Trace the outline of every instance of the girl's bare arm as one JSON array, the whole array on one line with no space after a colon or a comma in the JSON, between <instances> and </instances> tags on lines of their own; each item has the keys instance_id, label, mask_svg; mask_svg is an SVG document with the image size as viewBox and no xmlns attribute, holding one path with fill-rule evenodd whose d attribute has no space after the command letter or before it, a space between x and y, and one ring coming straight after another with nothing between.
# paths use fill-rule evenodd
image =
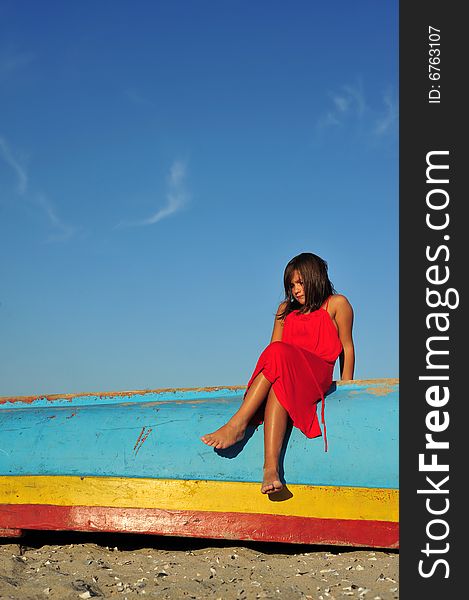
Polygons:
<instances>
[{"instance_id":1,"label":"girl's bare arm","mask_svg":"<svg viewBox=\"0 0 469 600\"><path fill-rule=\"evenodd\" d=\"M353 379L355 362L355 355L353 339L352 335L353 321L354 316L352 307L346 297L341 295L336 295L334 298L334 308L335 310L334 319L338 327L338 335L343 347L343 351L339 358L340 370L340 375L342 380L349 380Z\"/></svg>"},{"instance_id":2,"label":"girl's bare arm","mask_svg":"<svg viewBox=\"0 0 469 600\"><path fill-rule=\"evenodd\" d=\"M273 331L270 343L277 341L281 341L282 339L284 321L279 319L279 315L283 312L286 306L287 302L282 302L279 306L274 321Z\"/></svg>"}]
</instances>

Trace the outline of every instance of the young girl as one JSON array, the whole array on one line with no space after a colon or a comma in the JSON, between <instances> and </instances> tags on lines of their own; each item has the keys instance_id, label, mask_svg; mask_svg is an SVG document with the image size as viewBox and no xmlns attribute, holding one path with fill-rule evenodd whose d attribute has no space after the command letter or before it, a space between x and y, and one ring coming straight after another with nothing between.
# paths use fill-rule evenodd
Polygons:
<instances>
[{"instance_id":1,"label":"young girl","mask_svg":"<svg viewBox=\"0 0 469 600\"><path fill-rule=\"evenodd\" d=\"M264 409L264 474L261 492L268 494L280 491L283 486L279 477L279 458L289 420L309 438L320 436L321 432L316 412L318 401L323 401L321 414L327 451L327 443L324 416L324 395L331 385L335 361L339 357L341 379L348 380L353 379L354 365L354 346L352 336L353 310L346 297L336 293L328 277L327 262L312 253L302 253L292 259L287 265L284 272L285 299L280 305L275 317L271 342L261 354L238 411L219 429L201 438L204 443L217 449L225 449L243 439L248 424L260 424L259 411Z\"/></svg>"}]
</instances>

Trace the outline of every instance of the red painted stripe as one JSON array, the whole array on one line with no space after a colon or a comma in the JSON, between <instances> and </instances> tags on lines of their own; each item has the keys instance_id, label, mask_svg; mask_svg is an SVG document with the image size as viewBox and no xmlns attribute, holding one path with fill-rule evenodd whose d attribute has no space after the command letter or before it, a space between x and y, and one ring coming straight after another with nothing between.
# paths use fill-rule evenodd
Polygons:
<instances>
[{"instance_id":1,"label":"red painted stripe","mask_svg":"<svg viewBox=\"0 0 469 600\"><path fill-rule=\"evenodd\" d=\"M145 533L152 534L225 539L285 542L296 543L359 546L383 548L399 548L399 523L377 521L325 519L276 515L171 510L75 506L27 505L0 505L0 528L10 529L66 530Z\"/></svg>"},{"instance_id":2,"label":"red painted stripe","mask_svg":"<svg viewBox=\"0 0 469 600\"><path fill-rule=\"evenodd\" d=\"M23 533L21 529L14 529L6 528L8 529L0 528L0 538L4 537L6 538L17 537L21 537Z\"/></svg>"}]
</instances>

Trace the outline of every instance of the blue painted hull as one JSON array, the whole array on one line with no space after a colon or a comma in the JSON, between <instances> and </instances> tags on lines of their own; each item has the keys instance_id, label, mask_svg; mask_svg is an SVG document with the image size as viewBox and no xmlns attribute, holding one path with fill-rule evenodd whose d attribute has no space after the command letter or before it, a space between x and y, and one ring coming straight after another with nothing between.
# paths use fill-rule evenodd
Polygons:
<instances>
[{"instance_id":1,"label":"blue painted hull","mask_svg":"<svg viewBox=\"0 0 469 600\"><path fill-rule=\"evenodd\" d=\"M222 456L201 442L200 436L215 429L228 419L240 404L244 389L195 390L69 396L64 398L0 399L0 475L62 475L136 477L191 480L240 481L252 482L260 480L263 450L263 426L257 428L237 455ZM326 416L329 451L325 453L322 438L308 439L297 429L293 429L284 458L285 481L292 484L386 488L398 488L398 383L394 381L371 381L340 385L326 399Z\"/></svg>"}]
</instances>

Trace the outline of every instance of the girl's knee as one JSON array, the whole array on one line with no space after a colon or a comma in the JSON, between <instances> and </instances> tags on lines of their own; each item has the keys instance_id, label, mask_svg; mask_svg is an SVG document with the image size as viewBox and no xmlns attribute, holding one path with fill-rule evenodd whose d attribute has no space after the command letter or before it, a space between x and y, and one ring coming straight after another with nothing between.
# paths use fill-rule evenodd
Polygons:
<instances>
[{"instance_id":1,"label":"girl's knee","mask_svg":"<svg viewBox=\"0 0 469 600\"><path fill-rule=\"evenodd\" d=\"M281 341L273 341L275 342L271 342L268 347L275 348L282 348L287 346L287 344L285 342Z\"/></svg>"},{"instance_id":2,"label":"girl's knee","mask_svg":"<svg viewBox=\"0 0 469 600\"><path fill-rule=\"evenodd\" d=\"M275 341L270 343L267 347L264 352L269 352L267 353L272 354L275 356L283 356L289 352L289 346L287 343L280 341Z\"/></svg>"}]
</instances>

